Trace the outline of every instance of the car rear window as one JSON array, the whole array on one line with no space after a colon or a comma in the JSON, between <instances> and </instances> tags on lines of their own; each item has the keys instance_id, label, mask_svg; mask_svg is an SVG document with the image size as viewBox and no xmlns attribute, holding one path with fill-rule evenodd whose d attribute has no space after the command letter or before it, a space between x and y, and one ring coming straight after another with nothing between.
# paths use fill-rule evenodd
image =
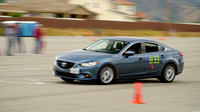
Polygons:
<instances>
[{"instance_id":1,"label":"car rear window","mask_svg":"<svg viewBox=\"0 0 200 112\"><path fill-rule=\"evenodd\" d=\"M160 51L164 51L165 49L166 48L160 45L158 45L158 50Z\"/></svg>"},{"instance_id":2,"label":"car rear window","mask_svg":"<svg viewBox=\"0 0 200 112\"><path fill-rule=\"evenodd\" d=\"M157 44L151 43L144 43L145 47L146 53L153 52L164 51L165 49L166 48L162 46Z\"/></svg>"}]
</instances>

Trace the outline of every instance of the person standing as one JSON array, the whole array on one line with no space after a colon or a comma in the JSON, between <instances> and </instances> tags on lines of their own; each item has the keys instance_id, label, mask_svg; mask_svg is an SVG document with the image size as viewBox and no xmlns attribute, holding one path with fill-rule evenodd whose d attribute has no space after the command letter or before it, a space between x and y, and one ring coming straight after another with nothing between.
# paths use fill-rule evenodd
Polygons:
<instances>
[{"instance_id":1,"label":"person standing","mask_svg":"<svg viewBox=\"0 0 200 112\"><path fill-rule=\"evenodd\" d=\"M22 51L22 46L23 42L21 37L21 33L20 26L19 24L16 24L16 28L15 26L17 32L16 37L17 37L16 41L18 46L18 51L21 55ZM24 48L23 47L23 49L24 49ZM25 52L25 51L24 50L24 52Z\"/></svg>"},{"instance_id":2,"label":"person standing","mask_svg":"<svg viewBox=\"0 0 200 112\"><path fill-rule=\"evenodd\" d=\"M15 24L8 24L5 29L5 35L8 39L8 43L7 46L8 44L7 49L7 55L11 56L12 54L13 56L12 50L13 52L16 40L16 36L17 32L15 28Z\"/></svg>"},{"instance_id":3,"label":"person standing","mask_svg":"<svg viewBox=\"0 0 200 112\"><path fill-rule=\"evenodd\" d=\"M43 32L41 28L39 27L43 26L39 24L38 26L37 24L37 28L34 29L35 43L35 53L37 54L41 53L42 41Z\"/></svg>"}]
</instances>

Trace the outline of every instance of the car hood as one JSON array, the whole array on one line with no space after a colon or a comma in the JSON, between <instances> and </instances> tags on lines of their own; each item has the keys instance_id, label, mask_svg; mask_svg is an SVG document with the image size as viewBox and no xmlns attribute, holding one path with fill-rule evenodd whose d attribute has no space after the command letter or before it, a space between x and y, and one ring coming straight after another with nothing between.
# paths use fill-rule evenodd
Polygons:
<instances>
[{"instance_id":1,"label":"car hood","mask_svg":"<svg viewBox=\"0 0 200 112\"><path fill-rule=\"evenodd\" d=\"M94 61L98 61L99 59L109 57L113 55L114 54L110 54L97 52L82 50L74 50L76 51L72 51L64 53L56 57L57 59L58 60L67 61L75 63L89 62Z\"/></svg>"}]
</instances>

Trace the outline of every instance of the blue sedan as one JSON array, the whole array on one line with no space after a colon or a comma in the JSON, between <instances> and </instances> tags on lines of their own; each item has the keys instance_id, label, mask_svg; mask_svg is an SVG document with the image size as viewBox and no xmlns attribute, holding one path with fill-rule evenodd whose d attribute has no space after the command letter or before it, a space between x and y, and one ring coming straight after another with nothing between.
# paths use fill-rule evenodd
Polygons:
<instances>
[{"instance_id":1,"label":"blue sedan","mask_svg":"<svg viewBox=\"0 0 200 112\"><path fill-rule=\"evenodd\" d=\"M182 72L184 64L183 57L183 53L180 51L158 42L151 40L141 38L131 37L108 37L110 38L105 38L98 41L81 50L77 50L64 53L60 55L55 58L54 66L54 70L53 74L67 82L71 82L75 80L88 80L97 81L102 84L109 84L114 82L115 80L120 79L146 78L156 78L163 82L172 82L176 76Z\"/></svg>"}]
</instances>

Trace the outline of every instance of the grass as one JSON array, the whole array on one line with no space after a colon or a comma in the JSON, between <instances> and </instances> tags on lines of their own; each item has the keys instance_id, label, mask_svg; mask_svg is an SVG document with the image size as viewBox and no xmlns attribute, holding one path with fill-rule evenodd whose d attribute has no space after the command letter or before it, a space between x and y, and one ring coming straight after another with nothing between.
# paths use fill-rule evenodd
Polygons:
<instances>
[{"instance_id":1,"label":"grass","mask_svg":"<svg viewBox=\"0 0 200 112\"><path fill-rule=\"evenodd\" d=\"M169 37L169 32L164 31L146 30L124 30L106 29L99 29L101 33L99 34L102 36L136 36L140 37L144 36L159 37ZM79 35L84 36L93 36L100 35L95 33L96 30L94 29L74 29L70 28L68 29L50 28L44 27L45 35L50 36L75 36ZM177 32L176 35L176 37L200 37L200 32ZM0 26L0 35L3 35L3 28L4 27Z\"/></svg>"},{"instance_id":2,"label":"grass","mask_svg":"<svg viewBox=\"0 0 200 112\"><path fill-rule=\"evenodd\" d=\"M103 36L143 36L160 37L169 37L169 32L163 31L147 30L123 30L107 29L100 29L101 33L100 35ZM92 36L99 35L95 33L95 29L63 29L47 28L43 28L48 36L74 36L78 35L87 36ZM200 37L200 32L177 32L176 35L178 37Z\"/></svg>"},{"instance_id":3,"label":"grass","mask_svg":"<svg viewBox=\"0 0 200 112\"><path fill-rule=\"evenodd\" d=\"M200 32L178 32L177 35L177 37L200 37Z\"/></svg>"},{"instance_id":4,"label":"grass","mask_svg":"<svg viewBox=\"0 0 200 112\"><path fill-rule=\"evenodd\" d=\"M4 35L3 31L4 33L3 29L3 26L0 25L0 35Z\"/></svg>"}]
</instances>

